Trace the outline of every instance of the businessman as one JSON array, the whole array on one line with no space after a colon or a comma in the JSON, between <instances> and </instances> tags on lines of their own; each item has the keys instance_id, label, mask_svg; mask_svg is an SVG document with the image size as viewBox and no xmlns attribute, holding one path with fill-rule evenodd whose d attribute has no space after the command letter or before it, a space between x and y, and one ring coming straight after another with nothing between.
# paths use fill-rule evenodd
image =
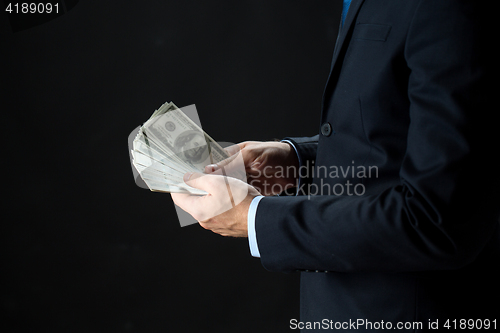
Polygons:
<instances>
[{"instance_id":1,"label":"businessman","mask_svg":"<svg viewBox=\"0 0 500 333\"><path fill-rule=\"evenodd\" d=\"M406 331L472 331L499 324L500 238L499 233L500 181L497 161L498 147L497 124L491 119L495 98L492 53L491 20L485 15L490 11L482 1L450 0L345 0L340 32L335 47L331 69L325 89L318 133L312 137L284 138L282 142L244 142L239 145L249 179L248 185L219 174L186 174L185 183L211 193L205 197L171 194L175 203L195 217L203 227L225 236L248 237L251 251L268 270L301 273L301 319L289 327L313 331L327 328L317 323L340 323L339 327L367 331L385 328ZM227 182L246 188L246 196L233 208L213 217L211 209L227 191ZM216 171L220 166L208 166L207 171ZM341 326L356 321L357 326ZM289 195L276 195L285 189Z\"/></svg>"}]
</instances>

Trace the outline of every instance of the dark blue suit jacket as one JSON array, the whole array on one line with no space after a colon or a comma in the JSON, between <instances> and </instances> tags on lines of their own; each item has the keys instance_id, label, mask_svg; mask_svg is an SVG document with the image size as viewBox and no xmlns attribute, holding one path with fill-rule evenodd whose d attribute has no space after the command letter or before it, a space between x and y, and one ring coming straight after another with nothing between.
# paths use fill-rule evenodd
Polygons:
<instances>
[{"instance_id":1,"label":"dark blue suit jacket","mask_svg":"<svg viewBox=\"0 0 500 333\"><path fill-rule=\"evenodd\" d=\"M325 91L318 135L308 138L289 138L297 147L302 164L308 167L308 172L302 172L301 196L267 197L260 202L256 216L256 234L262 263L267 270L287 272L301 271L301 320L313 322L326 319L338 322L361 319L374 322L421 322L425 332L429 322L438 319L441 326L449 319L496 319L499 325L499 226L498 125L492 116L499 108L494 102L493 64L491 57L487 9L479 7L485 2L452 0L353 0L344 26L338 38L331 70Z\"/></svg>"}]
</instances>

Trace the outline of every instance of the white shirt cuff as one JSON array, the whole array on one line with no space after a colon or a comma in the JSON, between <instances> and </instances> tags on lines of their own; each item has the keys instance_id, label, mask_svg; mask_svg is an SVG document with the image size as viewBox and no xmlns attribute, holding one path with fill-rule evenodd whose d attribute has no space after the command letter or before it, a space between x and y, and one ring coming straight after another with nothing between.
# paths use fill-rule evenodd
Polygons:
<instances>
[{"instance_id":1,"label":"white shirt cuff","mask_svg":"<svg viewBox=\"0 0 500 333\"><path fill-rule=\"evenodd\" d=\"M256 238L255 221L258 204L264 196L258 196L253 199L249 208L247 221L248 223L248 237L251 254L254 257L260 258L260 253L258 249L257 239Z\"/></svg>"}]
</instances>

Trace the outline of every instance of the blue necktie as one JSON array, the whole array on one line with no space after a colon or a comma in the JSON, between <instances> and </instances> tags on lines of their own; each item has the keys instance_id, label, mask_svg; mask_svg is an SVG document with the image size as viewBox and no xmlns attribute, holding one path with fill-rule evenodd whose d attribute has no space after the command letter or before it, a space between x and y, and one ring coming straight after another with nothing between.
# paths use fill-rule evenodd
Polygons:
<instances>
[{"instance_id":1,"label":"blue necktie","mask_svg":"<svg viewBox=\"0 0 500 333\"><path fill-rule=\"evenodd\" d=\"M351 2L351 0L343 0L343 6L341 18L341 23L342 27L343 27L346 16Z\"/></svg>"}]
</instances>

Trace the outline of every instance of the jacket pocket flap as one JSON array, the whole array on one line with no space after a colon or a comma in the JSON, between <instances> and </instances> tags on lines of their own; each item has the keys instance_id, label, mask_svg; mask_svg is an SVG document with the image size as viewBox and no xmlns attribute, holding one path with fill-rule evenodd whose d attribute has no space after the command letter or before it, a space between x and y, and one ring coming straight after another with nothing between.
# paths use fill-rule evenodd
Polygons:
<instances>
[{"instance_id":1,"label":"jacket pocket flap","mask_svg":"<svg viewBox=\"0 0 500 333\"><path fill-rule=\"evenodd\" d=\"M376 24L358 23L355 28L353 34L353 38L356 40L364 40L381 41L385 42L388 36L392 26L388 25Z\"/></svg>"}]
</instances>

